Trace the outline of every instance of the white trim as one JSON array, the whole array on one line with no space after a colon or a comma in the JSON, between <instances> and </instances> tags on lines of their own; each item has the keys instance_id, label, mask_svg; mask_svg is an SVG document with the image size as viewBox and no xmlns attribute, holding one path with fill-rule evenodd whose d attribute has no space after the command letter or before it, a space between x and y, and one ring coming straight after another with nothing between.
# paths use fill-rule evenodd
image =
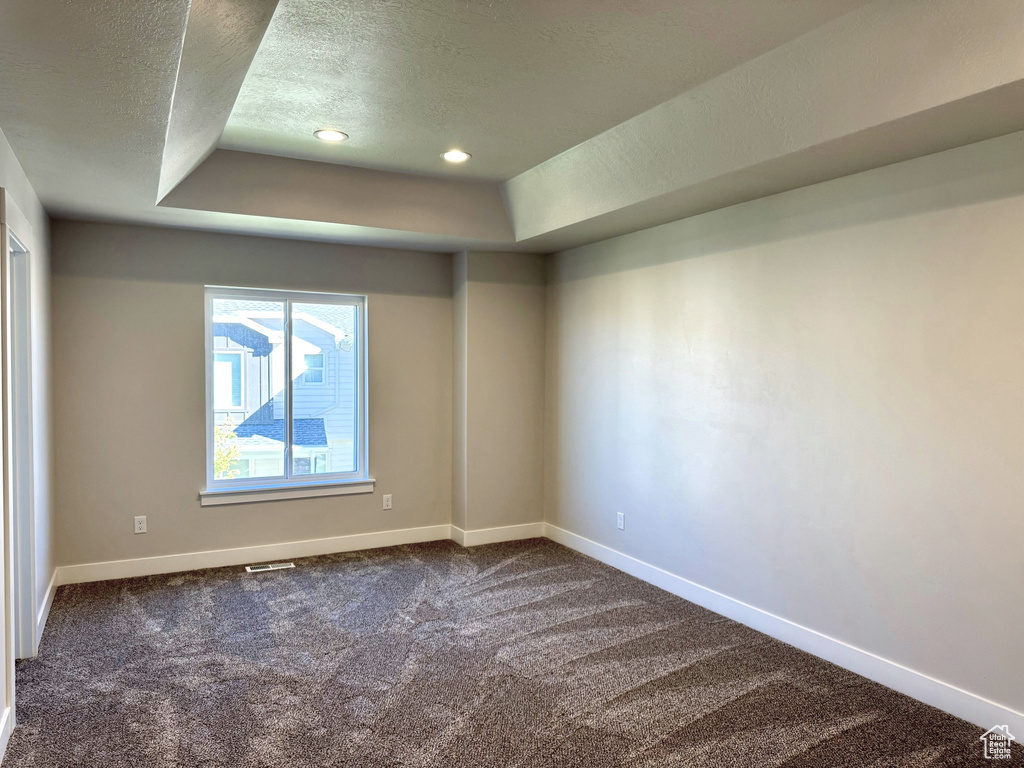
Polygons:
<instances>
[{"instance_id":1,"label":"white trim","mask_svg":"<svg viewBox=\"0 0 1024 768\"><path fill-rule=\"evenodd\" d=\"M9 706L4 709L2 716L0 716L0 761L2 761L6 751L14 726L13 707Z\"/></svg>"},{"instance_id":2,"label":"white trim","mask_svg":"<svg viewBox=\"0 0 1024 768\"><path fill-rule=\"evenodd\" d=\"M319 485L303 486L295 485L273 488L266 487L245 489L233 488L224 488L208 489L200 492L200 506L212 506L270 501L371 493L375 490L375 478L359 481Z\"/></svg>"},{"instance_id":3,"label":"white trim","mask_svg":"<svg viewBox=\"0 0 1024 768\"><path fill-rule=\"evenodd\" d=\"M990 727L993 723L1008 724L1011 730L1024 731L1024 714L866 651L725 595L598 543L548 523L545 527L547 538L690 601L918 700L984 728Z\"/></svg>"},{"instance_id":4,"label":"white trim","mask_svg":"<svg viewBox=\"0 0 1024 768\"><path fill-rule=\"evenodd\" d=\"M170 573L201 569L281 560L450 539L450 525L440 525L265 545L132 559L62 566L57 569L56 585L63 585Z\"/></svg>"},{"instance_id":5,"label":"white trim","mask_svg":"<svg viewBox=\"0 0 1024 768\"><path fill-rule=\"evenodd\" d=\"M46 594L37 614L35 647L37 651L39 647L48 617L55 595L58 584L57 579L58 574L56 569L54 569Z\"/></svg>"},{"instance_id":6,"label":"white trim","mask_svg":"<svg viewBox=\"0 0 1024 768\"><path fill-rule=\"evenodd\" d=\"M451 527L451 539L462 546L470 547L502 542L545 537L545 522L534 522L525 524L470 530L464 530L453 525Z\"/></svg>"},{"instance_id":7,"label":"white trim","mask_svg":"<svg viewBox=\"0 0 1024 768\"><path fill-rule=\"evenodd\" d=\"M5 357L4 406L7 419L7 452L5 469L7 473L6 502L9 506L7 518L12 564L11 573L13 596L14 658L30 658L36 655L34 620L36 616L35 593L35 489L33 401L32 308L33 267L31 254L14 231L8 228L4 240L4 337Z\"/></svg>"},{"instance_id":8,"label":"white trim","mask_svg":"<svg viewBox=\"0 0 1024 768\"><path fill-rule=\"evenodd\" d=\"M8 335L9 331L9 302L3 297L0 304L0 374L3 396L0 400L0 444L2 448L2 460L0 464L0 474L2 489L2 499L0 509L3 513L3 540L0 544L3 553L0 557L0 585L2 585L3 621L2 631L3 639L1 645L4 684L1 691L0 708L4 711L0 728L0 760L7 743L12 725L15 691L14 687L15 671L14 649L15 645L14 618L16 607L13 585L13 563L14 559L12 506L10 495L11 488L10 463L11 440L10 427L11 417L7 393L10 371ZM8 205L8 196L5 189L0 189L0 285L5 293L9 280L9 230L7 225Z\"/></svg>"}]
</instances>

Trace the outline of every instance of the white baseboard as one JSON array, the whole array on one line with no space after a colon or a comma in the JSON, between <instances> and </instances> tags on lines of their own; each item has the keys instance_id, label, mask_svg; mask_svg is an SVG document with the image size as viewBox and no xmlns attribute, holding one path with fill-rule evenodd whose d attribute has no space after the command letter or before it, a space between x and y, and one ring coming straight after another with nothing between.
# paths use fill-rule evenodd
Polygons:
<instances>
[{"instance_id":1,"label":"white baseboard","mask_svg":"<svg viewBox=\"0 0 1024 768\"><path fill-rule=\"evenodd\" d=\"M911 697L987 729L995 725L1008 725L1012 733L1024 733L1024 714L833 638L715 591L608 547L547 523L545 537L683 598Z\"/></svg>"},{"instance_id":2,"label":"white baseboard","mask_svg":"<svg viewBox=\"0 0 1024 768\"><path fill-rule=\"evenodd\" d=\"M14 726L13 707L7 706L0 718L0 761L3 760Z\"/></svg>"},{"instance_id":3,"label":"white baseboard","mask_svg":"<svg viewBox=\"0 0 1024 768\"><path fill-rule=\"evenodd\" d=\"M206 568L239 565L336 553L449 539L451 535L451 525L431 526L257 546L73 565L58 567L56 575L57 585L72 584L186 571Z\"/></svg>"},{"instance_id":4,"label":"white baseboard","mask_svg":"<svg viewBox=\"0 0 1024 768\"><path fill-rule=\"evenodd\" d=\"M46 594L37 614L35 646L38 649L42 637L58 584L57 580L58 576L58 570L54 569Z\"/></svg>"},{"instance_id":5,"label":"white baseboard","mask_svg":"<svg viewBox=\"0 0 1024 768\"><path fill-rule=\"evenodd\" d=\"M472 530L464 530L451 525L451 539L465 547L469 547L502 542L545 537L545 524L541 522Z\"/></svg>"}]
</instances>

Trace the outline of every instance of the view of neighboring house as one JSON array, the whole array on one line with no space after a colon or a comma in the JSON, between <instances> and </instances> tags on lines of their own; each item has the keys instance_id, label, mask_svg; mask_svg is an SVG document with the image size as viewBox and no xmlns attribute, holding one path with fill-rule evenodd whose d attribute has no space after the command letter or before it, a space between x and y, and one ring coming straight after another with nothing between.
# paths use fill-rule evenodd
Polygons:
<instances>
[{"instance_id":1,"label":"view of neighboring house","mask_svg":"<svg viewBox=\"0 0 1024 768\"><path fill-rule=\"evenodd\" d=\"M214 300L212 322L214 355L212 396L215 420L215 450L226 458L217 468L216 479L277 477L285 474L286 438L285 365L285 303L221 298ZM355 441L358 408L356 393L355 309L348 305L292 303L292 360L293 436L291 475L353 472L356 468Z\"/></svg>"}]
</instances>

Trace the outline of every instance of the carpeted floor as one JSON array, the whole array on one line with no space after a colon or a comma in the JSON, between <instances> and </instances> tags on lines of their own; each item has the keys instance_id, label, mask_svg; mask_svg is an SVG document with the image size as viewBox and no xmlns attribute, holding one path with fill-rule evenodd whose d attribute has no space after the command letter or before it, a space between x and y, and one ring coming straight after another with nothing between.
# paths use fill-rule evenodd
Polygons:
<instances>
[{"instance_id":1,"label":"carpeted floor","mask_svg":"<svg viewBox=\"0 0 1024 768\"><path fill-rule=\"evenodd\" d=\"M250 575L233 568L65 587L57 593L39 657L17 665L18 722L2 768L271 768L353 767L538 768L559 766L672 768L678 766L936 766L993 765L981 757L981 730L547 541L537 540L467 549L445 542L298 560L296 569Z\"/></svg>"}]
</instances>

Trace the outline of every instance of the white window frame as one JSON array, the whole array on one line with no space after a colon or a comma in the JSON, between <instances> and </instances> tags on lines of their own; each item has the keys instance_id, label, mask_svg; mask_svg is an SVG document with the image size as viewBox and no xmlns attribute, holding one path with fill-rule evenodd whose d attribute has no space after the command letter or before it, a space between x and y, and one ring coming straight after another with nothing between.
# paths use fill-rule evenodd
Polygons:
<instances>
[{"instance_id":1,"label":"white window frame","mask_svg":"<svg viewBox=\"0 0 1024 768\"><path fill-rule=\"evenodd\" d=\"M366 296L357 295L212 286L205 288L206 406L206 488L199 494L203 506L275 499L373 492L374 481L369 475L369 447L367 377L368 331ZM225 351L214 347L213 324L213 303L214 299L234 299L283 302L284 306L283 341L284 345L285 419L284 476L253 478L217 479L213 476L215 414L213 384L213 355ZM357 464L354 472L314 475L293 475L293 444L292 433L294 386L292 371L291 320L293 303L313 303L352 306L356 309L356 326L354 330L354 342L357 348L356 375L357 390L355 443Z\"/></svg>"}]
</instances>

